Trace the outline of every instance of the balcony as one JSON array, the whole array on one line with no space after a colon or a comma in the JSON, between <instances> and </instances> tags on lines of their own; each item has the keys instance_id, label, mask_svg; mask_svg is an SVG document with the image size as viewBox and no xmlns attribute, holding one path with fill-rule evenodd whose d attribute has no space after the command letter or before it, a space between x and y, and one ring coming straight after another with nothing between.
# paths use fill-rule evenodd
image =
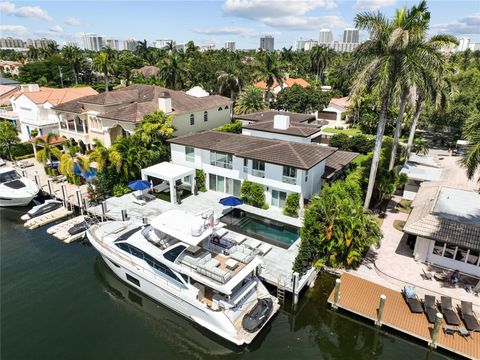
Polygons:
<instances>
[{"instance_id":1,"label":"balcony","mask_svg":"<svg viewBox=\"0 0 480 360\"><path fill-rule=\"evenodd\" d=\"M249 174L249 170L248 166L244 166L243 168L243 172L246 174Z\"/></svg>"},{"instance_id":2,"label":"balcony","mask_svg":"<svg viewBox=\"0 0 480 360\"><path fill-rule=\"evenodd\" d=\"M296 177L284 176L282 176L282 182L289 184L296 185Z\"/></svg>"},{"instance_id":3,"label":"balcony","mask_svg":"<svg viewBox=\"0 0 480 360\"><path fill-rule=\"evenodd\" d=\"M264 170L260 170L252 169L252 175L258 177L264 178L265 176L265 172Z\"/></svg>"},{"instance_id":4,"label":"balcony","mask_svg":"<svg viewBox=\"0 0 480 360\"><path fill-rule=\"evenodd\" d=\"M228 162L215 161L211 161L210 164L210 165L227 169L232 169L232 163Z\"/></svg>"}]
</instances>

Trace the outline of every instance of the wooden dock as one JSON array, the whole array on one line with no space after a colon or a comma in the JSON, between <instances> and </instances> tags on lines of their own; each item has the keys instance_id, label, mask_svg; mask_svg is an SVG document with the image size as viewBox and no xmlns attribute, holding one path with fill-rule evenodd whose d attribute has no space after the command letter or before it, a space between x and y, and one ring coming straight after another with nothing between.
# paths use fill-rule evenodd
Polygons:
<instances>
[{"instance_id":1,"label":"wooden dock","mask_svg":"<svg viewBox=\"0 0 480 360\"><path fill-rule=\"evenodd\" d=\"M424 314L417 314L411 313L400 292L387 288L348 273L342 273L341 280L339 298L337 305L340 308L370 320L377 321L377 310L379 307L381 294L385 295L386 299L381 323L382 325L393 329L426 342L428 344L432 343L433 324L430 324ZM457 333L453 335L447 335L441 329L436 345L437 347L460 355L470 359L480 359L480 332L471 332L469 337L463 337ZM330 304L334 304L334 290L327 299ZM443 321L442 328L447 324Z\"/></svg>"}]
</instances>

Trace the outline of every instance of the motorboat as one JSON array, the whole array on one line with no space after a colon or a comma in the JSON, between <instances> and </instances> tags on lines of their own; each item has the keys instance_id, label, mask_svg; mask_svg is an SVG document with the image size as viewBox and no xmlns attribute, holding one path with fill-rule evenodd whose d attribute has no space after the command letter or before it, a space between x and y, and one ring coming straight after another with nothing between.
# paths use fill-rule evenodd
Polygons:
<instances>
[{"instance_id":1,"label":"motorboat","mask_svg":"<svg viewBox=\"0 0 480 360\"><path fill-rule=\"evenodd\" d=\"M39 189L35 182L34 182L27 178L20 175L13 167L7 166L0 167L0 206L27 206L38 193Z\"/></svg>"},{"instance_id":2,"label":"motorboat","mask_svg":"<svg viewBox=\"0 0 480 360\"><path fill-rule=\"evenodd\" d=\"M61 201L55 200L47 200L43 203L35 206L24 215L20 218L24 221L38 217L57 210L61 208L62 208L63 204Z\"/></svg>"},{"instance_id":3,"label":"motorboat","mask_svg":"<svg viewBox=\"0 0 480 360\"><path fill-rule=\"evenodd\" d=\"M256 272L262 260L255 250L237 243L228 249L218 247L211 244L211 240L222 225L215 224L213 211L195 215L179 210L170 210L159 215L147 226L140 226L129 222L113 221L95 224L87 232L87 238L100 254L113 272L127 284L219 336L237 345L250 344L279 309L278 300L270 294L258 277ZM248 328L242 327L242 319L248 315Z\"/></svg>"}]
</instances>

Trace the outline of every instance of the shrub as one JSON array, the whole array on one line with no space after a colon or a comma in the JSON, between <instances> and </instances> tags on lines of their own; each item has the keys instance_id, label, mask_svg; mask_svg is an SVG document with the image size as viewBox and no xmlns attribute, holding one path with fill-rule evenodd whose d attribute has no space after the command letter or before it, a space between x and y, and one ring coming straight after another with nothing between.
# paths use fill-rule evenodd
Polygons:
<instances>
[{"instance_id":1,"label":"shrub","mask_svg":"<svg viewBox=\"0 0 480 360\"><path fill-rule=\"evenodd\" d=\"M68 184L69 183L75 185L80 185L81 183L81 178L79 176L75 175L69 175L67 174L66 176Z\"/></svg>"},{"instance_id":2,"label":"shrub","mask_svg":"<svg viewBox=\"0 0 480 360\"><path fill-rule=\"evenodd\" d=\"M229 123L219 127L215 129L215 130L223 132L235 133L240 134L242 133L242 122L240 121L234 121L236 122Z\"/></svg>"},{"instance_id":3,"label":"shrub","mask_svg":"<svg viewBox=\"0 0 480 360\"><path fill-rule=\"evenodd\" d=\"M198 191L205 192L207 191L205 184L205 175L204 171L200 169L196 169L196 175L195 173L196 183Z\"/></svg>"},{"instance_id":4,"label":"shrub","mask_svg":"<svg viewBox=\"0 0 480 360\"><path fill-rule=\"evenodd\" d=\"M265 198L264 189L261 184L255 183L246 180L242 182L241 191L241 197L243 201L247 204L257 207L261 208L265 202Z\"/></svg>"},{"instance_id":5,"label":"shrub","mask_svg":"<svg viewBox=\"0 0 480 360\"><path fill-rule=\"evenodd\" d=\"M21 156L16 156L13 158L17 161L23 160L26 159L33 158L34 156L33 152L32 154L29 154Z\"/></svg>"},{"instance_id":6,"label":"shrub","mask_svg":"<svg viewBox=\"0 0 480 360\"><path fill-rule=\"evenodd\" d=\"M366 136L362 134L358 135L351 136L341 133L332 136L329 143L330 146L339 148L341 150L358 152L364 154L366 154L373 150L374 146L374 139L370 139Z\"/></svg>"},{"instance_id":7,"label":"shrub","mask_svg":"<svg viewBox=\"0 0 480 360\"><path fill-rule=\"evenodd\" d=\"M130 188L124 184L120 183L113 185L113 194L115 197L119 197L131 192Z\"/></svg>"},{"instance_id":8,"label":"shrub","mask_svg":"<svg viewBox=\"0 0 480 360\"><path fill-rule=\"evenodd\" d=\"M292 217L298 217L298 211L300 206L299 199L300 198L298 193L292 193L287 196L285 204L284 215L286 215Z\"/></svg>"},{"instance_id":9,"label":"shrub","mask_svg":"<svg viewBox=\"0 0 480 360\"><path fill-rule=\"evenodd\" d=\"M16 157L15 158L24 156L29 155L34 156L30 154L34 154L32 143L28 142L23 142L12 146L11 150L12 156Z\"/></svg>"}]
</instances>

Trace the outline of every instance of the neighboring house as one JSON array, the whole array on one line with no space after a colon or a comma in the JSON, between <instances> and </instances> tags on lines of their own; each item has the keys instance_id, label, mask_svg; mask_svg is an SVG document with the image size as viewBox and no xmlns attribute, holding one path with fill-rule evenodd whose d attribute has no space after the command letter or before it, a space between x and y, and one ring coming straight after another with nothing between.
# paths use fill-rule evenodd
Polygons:
<instances>
[{"instance_id":1,"label":"neighboring house","mask_svg":"<svg viewBox=\"0 0 480 360\"><path fill-rule=\"evenodd\" d=\"M94 139L98 139L106 146L110 146L119 135L127 136L133 134L138 123L142 121L144 116L159 110L173 117L174 135L177 136L215 128L230 122L232 101L226 97L215 95L204 97L189 96L185 92L172 90L152 85L134 85L125 88L83 98L56 106L55 110L60 118L60 134L73 139L88 148L93 144Z\"/></svg>"},{"instance_id":2,"label":"neighboring house","mask_svg":"<svg viewBox=\"0 0 480 360\"><path fill-rule=\"evenodd\" d=\"M158 67L154 66L144 66L144 67L137 69L133 69L132 72L133 74L137 74L142 76L145 78L152 77L156 77L160 70Z\"/></svg>"},{"instance_id":3,"label":"neighboring house","mask_svg":"<svg viewBox=\"0 0 480 360\"><path fill-rule=\"evenodd\" d=\"M19 87L20 85L20 83L18 81L3 77L0 76L0 85L13 85Z\"/></svg>"},{"instance_id":4,"label":"neighboring house","mask_svg":"<svg viewBox=\"0 0 480 360\"><path fill-rule=\"evenodd\" d=\"M17 127L17 131L21 132L20 125L18 119L18 115L12 109L10 99L18 90L18 86L14 85L0 85L0 119L2 119L10 121Z\"/></svg>"},{"instance_id":5,"label":"neighboring house","mask_svg":"<svg viewBox=\"0 0 480 360\"><path fill-rule=\"evenodd\" d=\"M253 136L212 131L178 137L170 140L172 163L202 170L206 173L206 187L211 190L227 193L236 196L240 196L241 183L244 179L263 185L267 204L272 207L283 208L287 196L292 193L299 193L301 199L308 199L312 196L319 193L323 184L323 177L330 156L338 152L336 148L325 147L314 144L306 144L295 142L269 139ZM304 201L300 201L302 209Z\"/></svg>"},{"instance_id":6,"label":"neighboring house","mask_svg":"<svg viewBox=\"0 0 480 360\"><path fill-rule=\"evenodd\" d=\"M346 116L346 113L352 105L351 101L346 97L340 98L331 98L329 105L320 112L318 112L317 117L319 120L323 120L336 121L339 125L342 120L345 120Z\"/></svg>"},{"instance_id":7,"label":"neighboring house","mask_svg":"<svg viewBox=\"0 0 480 360\"><path fill-rule=\"evenodd\" d=\"M10 76L17 76L19 75L19 71L22 65L24 65L20 62L12 61L0 61L0 75L3 76L5 75Z\"/></svg>"},{"instance_id":8,"label":"neighboring house","mask_svg":"<svg viewBox=\"0 0 480 360\"><path fill-rule=\"evenodd\" d=\"M195 86L193 87L187 91L186 92L187 95L189 95L197 97L203 97L210 96L210 94L201 87L199 86Z\"/></svg>"},{"instance_id":9,"label":"neighboring house","mask_svg":"<svg viewBox=\"0 0 480 360\"><path fill-rule=\"evenodd\" d=\"M276 95L277 94L284 88L291 87L294 85L298 85L304 88L310 87L310 85L307 81L302 78L285 78L287 79L283 79L283 83L281 84L274 82L270 89L272 93ZM265 91L269 90L265 81L261 81L256 83L255 82L254 86L261 89Z\"/></svg>"},{"instance_id":10,"label":"neighboring house","mask_svg":"<svg viewBox=\"0 0 480 360\"><path fill-rule=\"evenodd\" d=\"M59 133L58 126L59 118L52 108L61 104L67 102L89 95L98 94L95 90L90 87L68 88L57 89L53 88L41 87L35 84L21 85L21 90L14 95L11 99L12 111L18 115L18 119L20 123L20 138L25 141L31 139L30 132L34 129L38 129L39 135L50 133Z\"/></svg>"},{"instance_id":11,"label":"neighboring house","mask_svg":"<svg viewBox=\"0 0 480 360\"><path fill-rule=\"evenodd\" d=\"M252 124L263 122L273 121L276 115L285 115L289 116L291 123L310 123L315 121L316 119L315 115L299 113L282 111L272 110L268 110L240 115L235 115L235 120L241 121L243 125L247 125Z\"/></svg>"},{"instance_id":12,"label":"neighboring house","mask_svg":"<svg viewBox=\"0 0 480 360\"><path fill-rule=\"evenodd\" d=\"M405 225L404 232L416 237L414 252L415 260L429 263L480 277L480 195L476 192L456 189L428 184L423 184L420 188L415 199L412 204L413 208Z\"/></svg>"},{"instance_id":13,"label":"neighboring house","mask_svg":"<svg viewBox=\"0 0 480 360\"><path fill-rule=\"evenodd\" d=\"M411 154L408 160L399 173L408 175L408 181L403 192L403 198L407 200L413 200L415 197L422 183L425 182L439 181L441 178L442 170L432 157L424 156L420 156L415 154Z\"/></svg>"}]
</instances>

